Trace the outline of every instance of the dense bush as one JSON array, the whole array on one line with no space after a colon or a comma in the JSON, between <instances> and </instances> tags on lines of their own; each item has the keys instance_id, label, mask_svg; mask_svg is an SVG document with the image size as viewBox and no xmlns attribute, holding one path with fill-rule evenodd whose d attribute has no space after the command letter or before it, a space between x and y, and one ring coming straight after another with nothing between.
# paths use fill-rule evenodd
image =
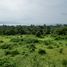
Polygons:
<instances>
[{"instance_id":1,"label":"dense bush","mask_svg":"<svg viewBox=\"0 0 67 67\"><path fill-rule=\"evenodd\" d=\"M8 58L0 58L0 67L16 67L16 65L14 61L7 57Z\"/></svg>"},{"instance_id":2,"label":"dense bush","mask_svg":"<svg viewBox=\"0 0 67 67\"><path fill-rule=\"evenodd\" d=\"M39 49L38 53L41 55L47 54L45 50L41 49Z\"/></svg>"}]
</instances>

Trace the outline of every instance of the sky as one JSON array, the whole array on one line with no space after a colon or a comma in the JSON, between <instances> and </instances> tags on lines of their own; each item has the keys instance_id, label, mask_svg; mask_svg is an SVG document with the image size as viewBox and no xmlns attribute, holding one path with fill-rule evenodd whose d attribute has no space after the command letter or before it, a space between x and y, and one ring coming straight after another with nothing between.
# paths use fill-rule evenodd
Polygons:
<instances>
[{"instance_id":1,"label":"sky","mask_svg":"<svg viewBox=\"0 0 67 67\"><path fill-rule=\"evenodd\" d=\"M28 25L33 24L38 25L47 24L49 25L52 24L50 25L55 24L67 24L67 0L0 0L0 24L17 24L22 25L20 24L24 25Z\"/></svg>"}]
</instances>

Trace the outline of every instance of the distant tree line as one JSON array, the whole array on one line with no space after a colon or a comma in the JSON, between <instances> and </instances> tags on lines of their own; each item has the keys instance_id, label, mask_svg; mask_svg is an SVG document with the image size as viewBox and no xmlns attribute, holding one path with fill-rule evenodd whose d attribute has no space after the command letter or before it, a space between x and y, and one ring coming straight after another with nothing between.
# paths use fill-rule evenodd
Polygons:
<instances>
[{"instance_id":1,"label":"distant tree line","mask_svg":"<svg viewBox=\"0 0 67 67\"><path fill-rule=\"evenodd\" d=\"M19 34L17 35L22 34L20 35L25 34L33 34L38 36L42 35L51 34L63 35L67 35L67 24L61 25L56 24L58 25L50 25L48 26L44 24L45 25L39 25L35 26L35 25L26 26L18 25L14 26L2 25L0 27L0 35L14 35Z\"/></svg>"}]
</instances>

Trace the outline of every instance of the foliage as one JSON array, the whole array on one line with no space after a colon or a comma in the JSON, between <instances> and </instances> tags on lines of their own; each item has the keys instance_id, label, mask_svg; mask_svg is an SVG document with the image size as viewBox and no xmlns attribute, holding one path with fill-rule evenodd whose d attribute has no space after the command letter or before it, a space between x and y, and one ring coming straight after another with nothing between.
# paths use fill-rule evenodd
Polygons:
<instances>
[{"instance_id":1,"label":"foliage","mask_svg":"<svg viewBox=\"0 0 67 67\"><path fill-rule=\"evenodd\" d=\"M49 25L51 26L42 25L34 26L36 25L26 26L20 26L22 25L14 26L10 26L2 25L4 26L0 26L0 67L67 67L67 25L54 25L56 26Z\"/></svg>"},{"instance_id":2,"label":"foliage","mask_svg":"<svg viewBox=\"0 0 67 67\"><path fill-rule=\"evenodd\" d=\"M0 67L16 67L16 65L14 61L8 57L7 58L3 57L5 58L0 58Z\"/></svg>"},{"instance_id":3,"label":"foliage","mask_svg":"<svg viewBox=\"0 0 67 67\"><path fill-rule=\"evenodd\" d=\"M27 26L20 26L22 25L12 26L11 26L4 25L0 26L0 35L10 35L23 34L33 34L37 36L37 37L41 37L42 35L51 34L63 35L67 35L67 25L54 25L56 26L51 25L47 26L48 25L41 25L37 26L33 25Z\"/></svg>"}]
</instances>

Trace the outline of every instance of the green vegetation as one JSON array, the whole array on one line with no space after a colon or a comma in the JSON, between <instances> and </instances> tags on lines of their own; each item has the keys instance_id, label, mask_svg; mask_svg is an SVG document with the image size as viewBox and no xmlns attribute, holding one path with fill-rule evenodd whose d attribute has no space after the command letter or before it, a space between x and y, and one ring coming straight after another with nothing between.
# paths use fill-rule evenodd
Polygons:
<instances>
[{"instance_id":1,"label":"green vegetation","mask_svg":"<svg viewBox=\"0 0 67 67\"><path fill-rule=\"evenodd\" d=\"M24 26L18 26L18 28L17 30L17 27L12 26L5 26L5 28L2 26L0 26L0 30L1 28L0 33L0 67L67 67L67 28L66 30L67 26L66 25L62 26L45 26L45 24L43 28L43 26L28 26L30 27L26 26L26 27ZM22 32L21 28L22 27L22 29L25 28L23 33L19 33ZM18 32L16 31L19 29L21 29ZM14 31L13 28L13 27L14 27ZM37 30L39 31L34 31ZM10 31L11 31L10 33L9 31ZM6 33L4 33L5 31ZM9 33L8 35L8 31ZM5 29L7 30L4 30Z\"/></svg>"}]
</instances>

